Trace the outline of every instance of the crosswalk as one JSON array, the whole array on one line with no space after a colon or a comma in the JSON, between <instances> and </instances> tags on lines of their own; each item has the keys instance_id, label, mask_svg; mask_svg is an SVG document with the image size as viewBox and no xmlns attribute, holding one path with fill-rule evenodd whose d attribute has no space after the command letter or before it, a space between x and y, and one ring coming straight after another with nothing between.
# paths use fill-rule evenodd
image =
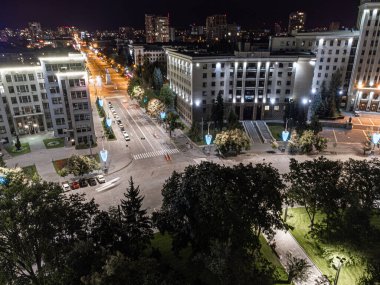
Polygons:
<instances>
[{"instance_id":1,"label":"crosswalk","mask_svg":"<svg viewBox=\"0 0 380 285\"><path fill-rule=\"evenodd\" d=\"M134 155L133 154L133 159L136 160L138 160L150 158L160 156L162 156L166 154L172 154L179 153L179 150L177 149L165 149L163 150L151 152L142 153Z\"/></svg>"}]
</instances>

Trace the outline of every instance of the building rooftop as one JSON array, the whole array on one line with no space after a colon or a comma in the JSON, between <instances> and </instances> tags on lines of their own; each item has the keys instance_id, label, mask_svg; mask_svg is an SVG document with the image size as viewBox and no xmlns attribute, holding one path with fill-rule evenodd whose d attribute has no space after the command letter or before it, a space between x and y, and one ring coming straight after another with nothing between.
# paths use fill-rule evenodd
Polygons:
<instances>
[{"instance_id":1,"label":"building rooftop","mask_svg":"<svg viewBox=\"0 0 380 285\"><path fill-rule=\"evenodd\" d=\"M0 45L0 67L8 67L31 66L36 66L40 64L39 57L60 56L68 55L70 53L80 53L73 48L69 47L57 48L47 47L39 49L33 49L22 47L17 47L6 45Z\"/></svg>"}]
</instances>

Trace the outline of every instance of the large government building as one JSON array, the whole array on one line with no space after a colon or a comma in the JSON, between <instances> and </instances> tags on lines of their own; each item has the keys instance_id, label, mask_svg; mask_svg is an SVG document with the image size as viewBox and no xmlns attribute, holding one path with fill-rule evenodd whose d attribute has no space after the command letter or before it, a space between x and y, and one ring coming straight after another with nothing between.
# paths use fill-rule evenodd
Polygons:
<instances>
[{"instance_id":1,"label":"large government building","mask_svg":"<svg viewBox=\"0 0 380 285\"><path fill-rule=\"evenodd\" d=\"M3 143L11 142L16 135L31 134L46 131L54 131L54 136L65 138L67 144L74 143L78 145L87 144L95 139L88 83L85 58L79 53L55 52L53 53L0 54L0 138ZM8 60L1 61L1 57Z\"/></svg>"},{"instance_id":2,"label":"large government building","mask_svg":"<svg viewBox=\"0 0 380 285\"><path fill-rule=\"evenodd\" d=\"M290 36L271 37L267 51L247 52L236 52L232 54L220 54L182 49L167 49L167 57L168 77L171 88L177 95L177 109L182 118L188 123L210 118L212 106L218 94L222 95L227 109L233 109L241 120L252 120L282 119L285 104L291 100L305 103L305 109L313 99L315 94L320 92L323 82L328 86L334 73L340 70L342 84L337 96L341 96L341 107L349 111L355 110L380 112L380 52L378 51L380 35L380 1L361 0L357 25L357 30L345 30L326 32L293 32Z\"/></svg>"}]
</instances>

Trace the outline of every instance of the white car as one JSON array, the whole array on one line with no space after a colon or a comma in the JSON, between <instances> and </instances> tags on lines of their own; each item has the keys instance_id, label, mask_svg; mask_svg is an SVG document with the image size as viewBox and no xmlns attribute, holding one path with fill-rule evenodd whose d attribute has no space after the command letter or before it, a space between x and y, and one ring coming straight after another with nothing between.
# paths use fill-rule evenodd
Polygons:
<instances>
[{"instance_id":1,"label":"white car","mask_svg":"<svg viewBox=\"0 0 380 285\"><path fill-rule=\"evenodd\" d=\"M127 132L125 131L122 132L124 138L126 141L130 141L130 138Z\"/></svg>"},{"instance_id":2,"label":"white car","mask_svg":"<svg viewBox=\"0 0 380 285\"><path fill-rule=\"evenodd\" d=\"M96 178L98 182L98 183L102 184L100 183L105 183L106 182L104 176L102 175L97 175Z\"/></svg>"},{"instance_id":3,"label":"white car","mask_svg":"<svg viewBox=\"0 0 380 285\"><path fill-rule=\"evenodd\" d=\"M117 114L115 117L116 121L120 120L120 118Z\"/></svg>"},{"instance_id":4,"label":"white car","mask_svg":"<svg viewBox=\"0 0 380 285\"><path fill-rule=\"evenodd\" d=\"M67 182L63 182L65 183L62 183L62 188L64 192L67 192L71 190L70 186Z\"/></svg>"}]
</instances>

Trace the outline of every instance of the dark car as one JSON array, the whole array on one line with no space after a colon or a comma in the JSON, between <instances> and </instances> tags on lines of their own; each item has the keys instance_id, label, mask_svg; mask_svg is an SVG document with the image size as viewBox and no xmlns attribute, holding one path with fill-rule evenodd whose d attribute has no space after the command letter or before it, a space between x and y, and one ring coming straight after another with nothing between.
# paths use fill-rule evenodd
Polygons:
<instances>
[{"instance_id":1,"label":"dark car","mask_svg":"<svg viewBox=\"0 0 380 285\"><path fill-rule=\"evenodd\" d=\"M90 178L87 180L89 185L92 186L96 186L97 184L96 179L92 177L93 178Z\"/></svg>"},{"instance_id":2,"label":"dark car","mask_svg":"<svg viewBox=\"0 0 380 285\"><path fill-rule=\"evenodd\" d=\"M75 190L80 188L80 185L78 181L73 181L70 186L72 190Z\"/></svg>"},{"instance_id":3,"label":"dark car","mask_svg":"<svg viewBox=\"0 0 380 285\"><path fill-rule=\"evenodd\" d=\"M83 188L88 186L88 181L87 183L86 179L80 179L79 182L80 187Z\"/></svg>"}]
</instances>

